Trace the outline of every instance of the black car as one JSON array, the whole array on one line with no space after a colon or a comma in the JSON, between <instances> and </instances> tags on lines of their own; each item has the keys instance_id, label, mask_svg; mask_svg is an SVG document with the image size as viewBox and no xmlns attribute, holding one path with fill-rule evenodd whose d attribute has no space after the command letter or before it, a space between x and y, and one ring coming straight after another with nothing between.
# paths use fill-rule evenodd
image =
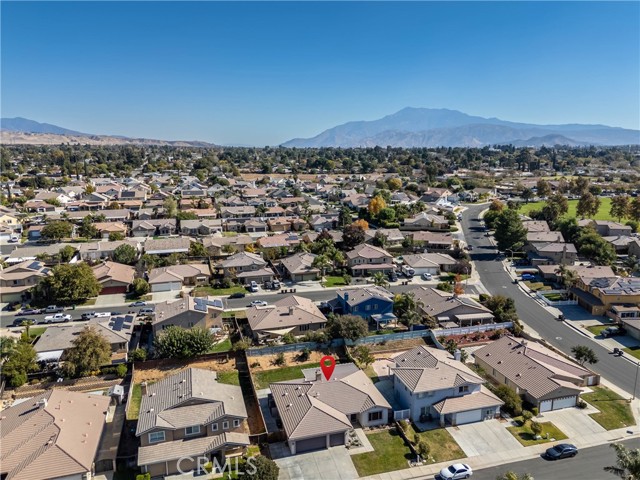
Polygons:
<instances>
[{"instance_id":1,"label":"black car","mask_svg":"<svg viewBox=\"0 0 640 480\"><path fill-rule=\"evenodd\" d=\"M232 299L243 298L247 295L246 294L241 292L237 292L232 294L227 298Z\"/></svg>"},{"instance_id":2,"label":"black car","mask_svg":"<svg viewBox=\"0 0 640 480\"><path fill-rule=\"evenodd\" d=\"M392 273L388 275L388 280L391 282L397 282L398 280L398 278L396 274L394 273Z\"/></svg>"},{"instance_id":3,"label":"black car","mask_svg":"<svg viewBox=\"0 0 640 480\"><path fill-rule=\"evenodd\" d=\"M34 326L37 322L35 319L19 318L15 318L11 325L13 327L18 327L22 326L22 323L25 322L33 322Z\"/></svg>"},{"instance_id":4,"label":"black car","mask_svg":"<svg viewBox=\"0 0 640 480\"><path fill-rule=\"evenodd\" d=\"M577 447L571 444L558 444L546 450L545 457L549 459L554 460L570 457L574 457L578 452Z\"/></svg>"}]
</instances>

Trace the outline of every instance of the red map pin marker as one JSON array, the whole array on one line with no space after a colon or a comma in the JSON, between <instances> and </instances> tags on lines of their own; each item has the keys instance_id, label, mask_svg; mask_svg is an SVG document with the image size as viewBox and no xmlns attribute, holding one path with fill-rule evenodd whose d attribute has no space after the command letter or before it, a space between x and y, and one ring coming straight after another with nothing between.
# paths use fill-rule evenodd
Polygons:
<instances>
[{"instance_id":1,"label":"red map pin marker","mask_svg":"<svg viewBox=\"0 0 640 480\"><path fill-rule=\"evenodd\" d=\"M320 362L320 366L323 373L327 381L330 380L332 374L335 368L336 364L335 359L331 356L323 356Z\"/></svg>"}]
</instances>

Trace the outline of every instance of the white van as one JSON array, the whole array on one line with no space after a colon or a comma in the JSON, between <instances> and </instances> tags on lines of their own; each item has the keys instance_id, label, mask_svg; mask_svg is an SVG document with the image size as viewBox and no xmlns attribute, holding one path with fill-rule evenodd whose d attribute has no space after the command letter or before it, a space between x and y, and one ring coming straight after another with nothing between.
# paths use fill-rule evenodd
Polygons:
<instances>
[{"instance_id":1,"label":"white van","mask_svg":"<svg viewBox=\"0 0 640 480\"><path fill-rule=\"evenodd\" d=\"M256 282L252 280L249 286L249 291L253 293L259 292L258 291L258 286Z\"/></svg>"}]
</instances>

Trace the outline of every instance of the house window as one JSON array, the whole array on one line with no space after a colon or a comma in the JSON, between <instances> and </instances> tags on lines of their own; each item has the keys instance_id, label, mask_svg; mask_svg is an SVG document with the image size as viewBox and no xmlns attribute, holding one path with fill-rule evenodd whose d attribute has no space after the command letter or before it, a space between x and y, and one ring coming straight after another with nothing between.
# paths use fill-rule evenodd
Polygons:
<instances>
[{"instance_id":1,"label":"house window","mask_svg":"<svg viewBox=\"0 0 640 480\"><path fill-rule=\"evenodd\" d=\"M378 308L378 304L374 304L373 307L374 310L377 310Z\"/></svg>"},{"instance_id":2,"label":"house window","mask_svg":"<svg viewBox=\"0 0 640 480\"><path fill-rule=\"evenodd\" d=\"M358 307L356 306L355 305L352 309L353 312L357 312L358 311Z\"/></svg>"},{"instance_id":3,"label":"house window","mask_svg":"<svg viewBox=\"0 0 640 480\"><path fill-rule=\"evenodd\" d=\"M149 443L156 443L165 441L165 434L164 430L159 432L153 432L149 433Z\"/></svg>"},{"instance_id":4,"label":"house window","mask_svg":"<svg viewBox=\"0 0 640 480\"><path fill-rule=\"evenodd\" d=\"M371 310L371 305L366 305L365 308L366 312L367 311Z\"/></svg>"},{"instance_id":5,"label":"house window","mask_svg":"<svg viewBox=\"0 0 640 480\"><path fill-rule=\"evenodd\" d=\"M215 423L211 424L211 430L214 431L218 431L218 423Z\"/></svg>"},{"instance_id":6,"label":"house window","mask_svg":"<svg viewBox=\"0 0 640 480\"><path fill-rule=\"evenodd\" d=\"M429 415L430 406L424 406L420 408L420 415Z\"/></svg>"},{"instance_id":7,"label":"house window","mask_svg":"<svg viewBox=\"0 0 640 480\"><path fill-rule=\"evenodd\" d=\"M469 386L467 385L463 385L465 386L460 386L458 389L458 393L468 393L469 389Z\"/></svg>"},{"instance_id":8,"label":"house window","mask_svg":"<svg viewBox=\"0 0 640 480\"><path fill-rule=\"evenodd\" d=\"M185 434L186 436L195 435L200 433L200 426L198 425L199 426L194 426L186 427L185 430Z\"/></svg>"},{"instance_id":9,"label":"house window","mask_svg":"<svg viewBox=\"0 0 640 480\"><path fill-rule=\"evenodd\" d=\"M222 424L222 429L225 430L229 428L229 423L228 421L224 421Z\"/></svg>"},{"instance_id":10,"label":"house window","mask_svg":"<svg viewBox=\"0 0 640 480\"><path fill-rule=\"evenodd\" d=\"M235 427L239 427L240 425L240 420L236 419L234 420L233 421L233 425L234 429Z\"/></svg>"},{"instance_id":11,"label":"house window","mask_svg":"<svg viewBox=\"0 0 640 480\"><path fill-rule=\"evenodd\" d=\"M310 328L310 326L308 325L300 325L299 328L300 331L308 331Z\"/></svg>"},{"instance_id":12,"label":"house window","mask_svg":"<svg viewBox=\"0 0 640 480\"><path fill-rule=\"evenodd\" d=\"M377 411L373 412L369 412L368 417L369 422L377 421L382 420L382 412L380 411Z\"/></svg>"}]
</instances>

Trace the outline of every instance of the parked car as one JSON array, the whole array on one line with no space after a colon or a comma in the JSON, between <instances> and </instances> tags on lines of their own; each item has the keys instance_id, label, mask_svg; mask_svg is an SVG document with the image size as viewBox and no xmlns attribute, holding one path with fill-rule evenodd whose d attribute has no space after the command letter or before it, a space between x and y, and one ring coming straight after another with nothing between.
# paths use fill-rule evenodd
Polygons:
<instances>
[{"instance_id":1,"label":"parked car","mask_svg":"<svg viewBox=\"0 0 640 480\"><path fill-rule=\"evenodd\" d=\"M397 282L398 280L398 278L396 274L392 272L392 273L389 274L388 277L389 282Z\"/></svg>"},{"instance_id":2,"label":"parked car","mask_svg":"<svg viewBox=\"0 0 640 480\"><path fill-rule=\"evenodd\" d=\"M257 306L267 306L268 304L268 302L259 300L253 300L249 305L250 307Z\"/></svg>"},{"instance_id":3,"label":"parked car","mask_svg":"<svg viewBox=\"0 0 640 480\"><path fill-rule=\"evenodd\" d=\"M44 313L59 313L64 311L64 309L63 307L59 307L55 305L49 305L51 306L47 306Z\"/></svg>"},{"instance_id":4,"label":"parked car","mask_svg":"<svg viewBox=\"0 0 640 480\"><path fill-rule=\"evenodd\" d=\"M432 280L432 274L430 273L423 273L421 276L423 280Z\"/></svg>"},{"instance_id":5,"label":"parked car","mask_svg":"<svg viewBox=\"0 0 640 480\"><path fill-rule=\"evenodd\" d=\"M473 473L471 467L465 464L458 463L442 469L436 476L436 480L453 480L466 479L472 476Z\"/></svg>"},{"instance_id":6,"label":"parked car","mask_svg":"<svg viewBox=\"0 0 640 480\"><path fill-rule=\"evenodd\" d=\"M549 459L554 460L570 457L574 457L578 452L577 446L570 444L558 444L546 450L545 457Z\"/></svg>"},{"instance_id":7,"label":"parked car","mask_svg":"<svg viewBox=\"0 0 640 480\"><path fill-rule=\"evenodd\" d=\"M246 294L242 292L237 292L232 294L227 298L232 299L244 298L246 295Z\"/></svg>"},{"instance_id":8,"label":"parked car","mask_svg":"<svg viewBox=\"0 0 640 480\"><path fill-rule=\"evenodd\" d=\"M256 282L255 281L251 281L250 285L247 287L250 292L254 293L258 292L258 286Z\"/></svg>"},{"instance_id":9,"label":"parked car","mask_svg":"<svg viewBox=\"0 0 640 480\"><path fill-rule=\"evenodd\" d=\"M618 326L611 326L606 328L601 331L601 335L604 337L609 337L619 335L624 335L625 333L624 329L622 327Z\"/></svg>"},{"instance_id":10,"label":"parked car","mask_svg":"<svg viewBox=\"0 0 640 480\"><path fill-rule=\"evenodd\" d=\"M45 316L43 322L48 324L53 323L58 323L67 322L71 321L71 315L67 314L59 313L53 315Z\"/></svg>"},{"instance_id":11,"label":"parked car","mask_svg":"<svg viewBox=\"0 0 640 480\"><path fill-rule=\"evenodd\" d=\"M96 312L94 311L90 311L92 312L86 312L81 315L81 319L84 320L88 320L95 317L96 316Z\"/></svg>"},{"instance_id":12,"label":"parked car","mask_svg":"<svg viewBox=\"0 0 640 480\"><path fill-rule=\"evenodd\" d=\"M148 308L144 308L140 309L139 314L142 315L155 315L155 311L154 308L152 308L146 307Z\"/></svg>"},{"instance_id":13,"label":"parked car","mask_svg":"<svg viewBox=\"0 0 640 480\"><path fill-rule=\"evenodd\" d=\"M528 273L523 273L521 276L522 280L525 281L532 281L536 279L535 275Z\"/></svg>"},{"instance_id":14,"label":"parked car","mask_svg":"<svg viewBox=\"0 0 640 480\"><path fill-rule=\"evenodd\" d=\"M39 323L34 319L20 318L16 318L12 323L10 326L13 327L18 327L22 326L22 323L25 322L33 322L33 324Z\"/></svg>"},{"instance_id":15,"label":"parked car","mask_svg":"<svg viewBox=\"0 0 640 480\"><path fill-rule=\"evenodd\" d=\"M147 306L147 303L144 301L135 301L130 304L131 307L140 307Z\"/></svg>"},{"instance_id":16,"label":"parked car","mask_svg":"<svg viewBox=\"0 0 640 480\"><path fill-rule=\"evenodd\" d=\"M17 315L15 316L37 315L42 313L42 309L25 309L21 311L15 314Z\"/></svg>"},{"instance_id":17,"label":"parked car","mask_svg":"<svg viewBox=\"0 0 640 480\"><path fill-rule=\"evenodd\" d=\"M276 290L281 288L281 284L280 281L276 280L275 279L272 283L272 289Z\"/></svg>"}]
</instances>

